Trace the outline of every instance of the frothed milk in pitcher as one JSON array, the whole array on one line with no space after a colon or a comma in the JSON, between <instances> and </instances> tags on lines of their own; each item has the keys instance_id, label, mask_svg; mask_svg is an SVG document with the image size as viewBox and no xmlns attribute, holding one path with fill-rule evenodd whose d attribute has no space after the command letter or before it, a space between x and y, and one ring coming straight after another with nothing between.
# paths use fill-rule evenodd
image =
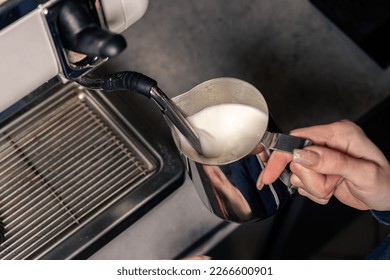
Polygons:
<instances>
[{"instance_id":1,"label":"frothed milk in pitcher","mask_svg":"<svg viewBox=\"0 0 390 280\"><path fill-rule=\"evenodd\" d=\"M235 103L227 103L210 106L186 118L199 136L202 149L202 155L199 155L179 132L177 132L179 136L181 149L187 156L196 161L206 162L213 159L213 163L224 164L241 158L249 154L260 141L262 136L266 130L268 122L268 114L256 108L247 105Z\"/></svg>"}]
</instances>

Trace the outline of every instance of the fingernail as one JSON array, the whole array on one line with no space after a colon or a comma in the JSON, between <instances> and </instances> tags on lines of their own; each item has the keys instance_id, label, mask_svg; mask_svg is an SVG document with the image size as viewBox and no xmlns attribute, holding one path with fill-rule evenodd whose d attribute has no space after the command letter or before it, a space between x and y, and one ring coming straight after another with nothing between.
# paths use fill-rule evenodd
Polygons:
<instances>
[{"instance_id":1,"label":"fingernail","mask_svg":"<svg viewBox=\"0 0 390 280\"><path fill-rule=\"evenodd\" d=\"M263 188L264 184L262 180L263 178L263 172L261 172L256 183L256 186L258 190L261 190Z\"/></svg>"},{"instance_id":2,"label":"fingernail","mask_svg":"<svg viewBox=\"0 0 390 280\"><path fill-rule=\"evenodd\" d=\"M298 163L306 167L309 167L314 166L318 164L320 160L320 156L316 153L312 151L299 149L295 149L293 152L293 162Z\"/></svg>"}]
</instances>

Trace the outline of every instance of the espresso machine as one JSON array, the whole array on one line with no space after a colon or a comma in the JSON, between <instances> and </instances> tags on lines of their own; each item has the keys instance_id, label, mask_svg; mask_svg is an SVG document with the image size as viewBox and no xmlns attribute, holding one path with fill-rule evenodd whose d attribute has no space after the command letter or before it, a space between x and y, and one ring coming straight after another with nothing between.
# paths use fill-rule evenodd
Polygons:
<instances>
[{"instance_id":1,"label":"espresso machine","mask_svg":"<svg viewBox=\"0 0 390 280\"><path fill-rule=\"evenodd\" d=\"M93 88L91 76L95 69L109 59L116 56L126 48L127 43L120 33L140 19L147 9L149 0L0 0L0 77L2 85L0 103L0 259L61 259L86 258L108 242L181 185L184 180L184 169L180 156L169 152L170 144L155 138L126 98L119 94L108 96ZM144 76L136 74L131 81L138 80ZM81 85L89 82L88 88Z\"/></svg>"},{"instance_id":2,"label":"espresso machine","mask_svg":"<svg viewBox=\"0 0 390 280\"><path fill-rule=\"evenodd\" d=\"M289 173L286 169L275 183L258 190L255 183L272 150L292 151L292 147L301 147L309 144L306 140L280 134L272 118L267 121L267 133L257 135L256 142L264 145L263 157L246 152L240 158L217 164L196 164L180 150L176 135L179 131L196 151L202 156L200 139L186 119L196 108L222 102L259 104L259 108L268 115L266 103L257 89L243 81L225 78L205 82L171 100L159 89L155 80L137 72L127 71L98 75L96 70L109 59L118 55L126 48L127 42L120 33L142 17L148 5L148 0L49 0L43 1L21 0L0 1L0 50L1 56L0 73L2 88L0 102L0 259L83 259L91 256L132 225L190 179L205 207L219 218L213 217L216 228L228 228L228 221L235 223L255 222L271 217L287 203L294 191L289 184ZM147 116L156 111L156 103L161 112L152 127ZM143 102L129 96L145 95Z\"/></svg>"}]
</instances>

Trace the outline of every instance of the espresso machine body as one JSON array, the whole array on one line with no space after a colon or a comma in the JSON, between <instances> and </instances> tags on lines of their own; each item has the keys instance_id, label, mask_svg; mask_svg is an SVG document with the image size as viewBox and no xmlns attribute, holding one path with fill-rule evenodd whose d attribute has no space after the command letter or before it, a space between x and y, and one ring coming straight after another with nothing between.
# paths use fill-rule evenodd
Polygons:
<instances>
[{"instance_id":1,"label":"espresso machine body","mask_svg":"<svg viewBox=\"0 0 390 280\"><path fill-rule=\"evenodd\" d=\"M119 33L123 31L142 17L146 10L148 4L148 0L132 1L110 0L92 1L66 1L54 0L42 1L20 0L8 0L1 4L0 9L1 22L0 27L0 58L2 62L0 66L0 79L2 86L0 102L0 111L3 111L54 77L60 77L63 83L68 79L75 78L90 70L108 57L99 57L94 53L87 54L75 51L77 44L69 46L74 49L67 49L66 40L76 40L83 32L91 37L80 43L92 43L97 49L102 48L101 40L112 32ZM90 19L81 19L86 22L77 23L78 16L61 19L62 13L66 12L64 6L66 2L73 4L68 10L74 9L81 16L86 15ZM67 26L71 33L73 27L75 34L60 34ZM95 34L91 36L91 30L94 30ZM92 40L94 35L99 38ZM100 29L100 33L95 31Z\"/></svg>"},{"instance_id":2,"label":"espresso machine body","mask_svg":"<svg viewBox=\"0 0 390 280\"><path fill-rule=\"evenodd\" d=\"M0 96L0 259L60 259L87 258L159 203L183 183L185 171L180 157L169 150L171 145L163 139L156 139L146 127L141 116L131 108L132 102L128 100L129 93L116 92L109 97L100 91L87 89L74 81L92 73L94 69L126 48L126 40L119 34L143 16L148 6L148 0L9 0L0 2L0 81L2 86ZM144 111L149 109L146 101Z\"/></svg>"}]
</instances>

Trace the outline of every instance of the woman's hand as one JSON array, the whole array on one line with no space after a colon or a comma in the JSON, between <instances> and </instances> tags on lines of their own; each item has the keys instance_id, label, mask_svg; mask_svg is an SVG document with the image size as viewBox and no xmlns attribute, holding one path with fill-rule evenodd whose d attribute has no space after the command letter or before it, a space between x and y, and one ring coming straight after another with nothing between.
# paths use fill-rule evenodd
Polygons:
<instances>
[{"instance_id":1,"label":"woman's hand","mask_svg":"<svg viewBox=\"0 0 390 280\"><path fill-rule=\"evenodd\" d=\"M357 125L349 121L340 121L334 123L293 130L291 135L311 140L314 144L303 149L295 150L293 155L281 152L273 152L265 168L260 175L258 183L259 189L264 184L269 184L275 181L286 165L290 162L290 168L293 174L291 178L291 184L297 187L299 193L320 204L326 204L333 195L343 203L358 209L390 210L390 166L384 155L367 137Z\"/></svg>"}]
</instances>

